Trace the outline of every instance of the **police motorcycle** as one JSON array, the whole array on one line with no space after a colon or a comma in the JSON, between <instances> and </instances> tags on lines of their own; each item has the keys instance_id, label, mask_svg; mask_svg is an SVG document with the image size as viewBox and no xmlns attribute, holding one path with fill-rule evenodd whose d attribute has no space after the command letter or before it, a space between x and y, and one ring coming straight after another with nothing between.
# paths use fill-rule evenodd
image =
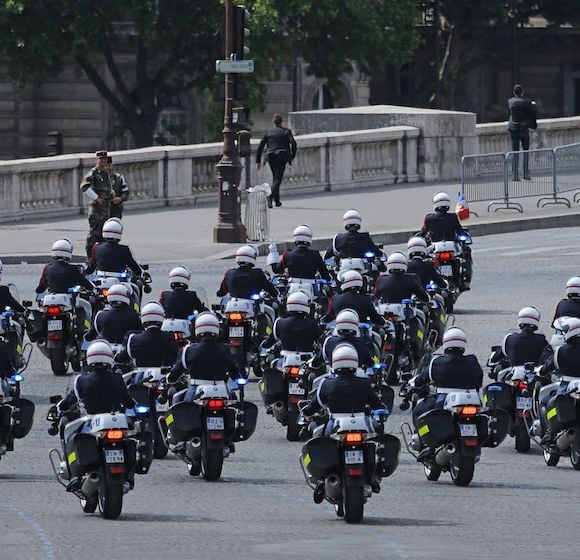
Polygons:
<instances>
[{"instance_id":1,"label":"police motorcycle","mask_svg":"<svg viewBox=\"0 0 580 560\"><path fill-rule=\"evenodd\" d=\"M20 385L24 380L23 372L26 368L26 364L7 379L0 379L0 460L6 453L14 450L14 440L24 438L30 431L32 427L34 418L35 406L33 402L27 399L21 397L21 392Z\"/></svg>"},{"instance_id":2,"label":"police motorcycle","mask_svg":"<svg viewBox=\"0 0 580 560\"><path fill-rule=\"evenodd\" d=\"M116 519L121 514L124 495L134 488L134 474L147 474L152 460L152 449L151 434L146 430L148 407L138 406L132 411L87 415L80 404L66 413L70 420L66 422L56 406L63 398L59 395L50 397L51 406L46 419L52 424L47 431L51 436L59 435L62 453L55 447L48 452L54 473L59 483L80 500L81 509L86 513L94 513L98 507L102 516L107 519Z\"/></svg>"},{"instance_id":3,"label":"police motorcycle","mask_svg":"<svg viewBox=\"0 0 580 560\"><path fill-rule=\"evenodd\" d=\"M141 265L143 272L141 277L135 277L131 271L114 272L98 270L87 278L96 286L100 293L101 308L106 306L106 297L108 293L108 289L117 284L128 284L131 288L131 305L135 311L139 312L142 299L144 293L149 293L152 291L151 287L152 279L148 271L150 266L146 264Z\"/></svg>"},{"instance_id":4,"label":"police motorcycle","mask_svg":"<svg viewBox=\"0 0 580 560\"><path fill-rule=\"evenodd\" d=\"M166 412L165 421L168 431L165 443L169 450L186 463L190 476L201 476L208 481L218 480L221 476L224 461L234 449L234 443L247 440L254 432L257 421L258 409L256 405L244 400L244 389L247 379L243 378L231 382L188 379L189 384L193 386L195 391L192 401L179 400L190 390L186 388L173 395L173 403ZM235 394L235 390L239 390L239 400ZM161 419L159 423L162 430Z\"/></svg>"},{"instance_id":5,"label":"police motorcycle","mask_svg":"<svg viewBox=\"0 0 580 560\"><path fill-rule=\"evenodd\" d=\"M24 332L23 325L25 322L24 318L19 320L19 316L11 309L8 307L0 313L0 339L8 346L10 354L10 360L15 370L25 371L32 352L32 345L29 343L24 343Z\"/></svg>"},{"instance_id":6,"label":"police motorcycle","mask_svg":"<svg viewBox=\"0 0 580 560\"><path fill-rule=\"evenodd\" d=\"M402 401L400 405L401 410L408 410L411 399L416 403L419 398L433 394L446 394L443 408L427 411L417 419L416 433L406 421L401 424L401 431L405 445L409 453L423 464L425 477L430 481L438 481L442 472L449 472L453 483L458 486L468 486L473 480L475 465L480 459L482 447L496 447L506 438L509 422L509 414L500 408L490 412L484 406L478 389L437 388L433 387L415 388L414 377L401 390Z\"/></svg>"},{"instance_id":7,"label":"police motorcycle","mask_svg":"<svg viewBox=\"0 0 580 560\"><path fill-rule=\"evenodd\" d=\"M391 476L397 469L401 444L396 436L384 433L384 423L388 417L389 410L381 409L372 412L374 421L365 413L342 414L323 412L318 425L313 431L313 437L304 444L299 459L306 482L315 492L315 503L320 503L325 500L334 505L337 516L343 518L348 523L360 523L364 514L364 505L372 495L372 490L368 483L369 478L379 482L381 478Z\"/></svg>"},{"instance_id":8,"label":"police motorcycle","mask_svg":"<svg viewBox=\"0 0 580 560\"><path fill-rule=\"evenodd\" d=\"M365 252L363 257L357 258L353 257L337 258L331 258L326 260L327 269L333 271L337 280L342 283L345 273L351 270L359 272L363 277L363 285L362 292L368 295L372 295L375 284L381 270L384 269L384 263L386 260L385 254L377 255L372 249ZM382 249L382 244L377 246Z\"/></svg>"},{"instance_id":9,"label":"police motorcycle","mask_svg":"<svg viewBox=\"0 0 580 560\"><path fill-rule=\"evenodd\" d=\"M391 364L387 377L387 383L394 385L400 382L408 380L412 377L412 373L418 366L412 351L413 339L413 331L412 322L418 322L417 334L419 341L424 341L427 324L427 318L424 312L416 306L416 302L412 299L405 299L400 303L378 303L377 310L385 319L385 335L383 341L381 356L383 362ZM428 338L429 340L434 336L430 334Z\"/></svg>"},{"instance_id":10,"label":"police motorcycle","mask_svg":"<svg viewBox=\"0 0 580 560\"><path fill-rule=\"evenodd\" d=\"M165 416L169 407L169 400L166 390L166 377L171 368L149 367L135 369L123 375L124 380L130 395L140 406L148 409L146 429L151 433L153 440L153 458L162 459L166 457L168 449L164 442L167 432L167 427L165 423Z\"/></svg>"},{"instance_id":11,"label":"police motorcycle","mask_svg":"<svg viewBox=\"0 0 580 560\"><path fill-rule=\"evenodd\" d=\"M283 275L275 275L271 280L272 284L277 287L281 294L278 301L279 305L279 311L282 313L285 308L286 301L289 295L297 291L301 291L305 293L313 304L313 317L317 319L325 315L328 310L328 305L332 292L332 284L322 278L311 279L290 277Z\"/></svg>"},{"instance_id":12,"label":"police motorcycle","mask_svg":"<svg viewBox=\"0 0 580 560\"><path fill-rule=\"evenodd\" d=\"M452 313L455 304L460 294L461 287L466 278L465 253L468 246L472 244L472 239L468 231L465 230L456 236L455 241L441 241L433 242L430 247L430 251L433 261L438 273L444 278L447 283L446 294L446 305L448 313ZM454 273L454 268L459 269L459 276L460 280L458 286Z\"/></svg>"},{"instance_id":13,"label":"police motorcycle","mask_svg":"<svg viewBox=\"0 0 580 560\"><path fill-rule=\"evenodd\" d=\"M191 342L194 331L195 323L198 313L196 310L195 312L184 319L167 316L162 323L161 331L170 332L179 346L183 347ZM201 302L207 307L207 295L205 290L200 287L195 287L194 290Z\"/></svg>"},{"instance_id":14,"label":"police motorcycle","mask_svg":"<svg viewBox=\"0 0 580 560\"><path fill-rule=\"evenodd\" d=\"M251 299L236 298L227 296L223 298L219 306L212 306L213 309L221 310L224 324L226 340L227 340L236 365L243 371L247 371L251 369L256 377L261 377L260 355L258 345L271 333L276 317L274 307L266 302L267 293L262 292L251 295Z\"/></svg>"},{"instance_id":15,"label":"police motorcycle","mask_svg":"<svg viewBox=\"0 0 580 560\"><path fill-rule=\"evenodd\" d=\"M488 360L487 364L490 369L489 377L496 381L483 388L483 403L492 409L501 409L506 411L510 414L509 435L515 438L515 450L522 453L528 452L530 448L530 442L529 427L532 421L533 395L535 383L535 363L527 363L522 366L509 367L509 362L500 359L501 347L492 347L495 349Z\"/></svg>"},{"instance_id":16,"label":"police motorcycle","mask_svg":"<svg viewBox=\"0 0 580 560\"><path fill-rule=\"evenodd\" d=\"M442 342L444 332L448 322L447 308L445 303L446 295L443 289L434 282L430 282L424 287L430 298L428 305L428 320L430 337L434 336L432 343L433 348L439 347Z\"/></svg>"},{"instance_id":17,"label":"police motorcycle","mask_svg":"<svg viewBox=\"0 0 580 560\"><path fill-rule=\"evenodd\" d=\"M81 364L83 337L84 332L90 328L93 316L93 309L89 294L79 286L75 286L64 293L56 293L46 292L37 296L40 310L29 310L27 329L30 340L36 343L41 353L50 360L52 372L56 375L67 375L69 364L75 372L81 371ZM24 302L26 307L30 307L31 302Z\"/></svg>"},{"instance_id":18,"label":"police motorcycle","mask_svg":"<svg viewBox=\"0 0 580 560\"><path fill-rule=\"evenodd\" d=\"M269 367L264 369L259 387L266 410L272 413L277 422L286 427L286 436L288 441L298 441L302 426L298 425L299 412L298 405L308 393L310 385L310 371L309 364L314 357L314 353L288 351L282 350L278 357L265 361L269 362Z\"/></svg>"}]
</instances>

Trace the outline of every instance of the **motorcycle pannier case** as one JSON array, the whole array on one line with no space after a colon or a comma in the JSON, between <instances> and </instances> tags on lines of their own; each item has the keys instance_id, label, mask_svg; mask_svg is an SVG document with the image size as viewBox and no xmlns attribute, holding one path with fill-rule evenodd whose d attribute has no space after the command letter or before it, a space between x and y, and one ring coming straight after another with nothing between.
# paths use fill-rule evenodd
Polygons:
<instances>
[{"instance_id":1,"label":"motorcycle pannier case","mask_svg":"<svg viewBox=\"0 0 580 560\"><path fill-rule=\"evenodd\" d=\"M509 410L513 408L512 388L505 384L499 383L493 383L492 385L488 386L483 389L483 403L491 409L495 408ZM500 387L502 391L488 391L489 386Z\"/></svg>"},{"instance_id":2,"label":"motorcycle pannier case","mask_svg":"<svg viewBox=\"0 0 580 560\"><path fill-rule=\"evenodd\" d=\"M441 410L432 410L425 413L418 418L417 423L418 432L423 446L427 446L434 447L445 443L449 440L455 438L455 429L451 414L447 411Z\"/></svg>"},{"instance_id":3,"label":"motorcycle pannier case","mask_svg":"<svg viewBox=\"0 0 580 560\"><path fill-rule=\"evenodd\" d=\"M511 415L505 410L501 409L497 409L494 416L491 410L478 417L478 431L480 443L482 447L496 447L502 443L507 436L511 420Z\"/></svg>"},{"instance_id":4,"label":"motorcycle pannier case","mask_svg":"<svg viewBox=\"0 0 580 560\"><path fill-rule=\"evenodd\" d=\"M399 463L401 444L400 440L396 436L389 434L381 434L374 438L378 445L377 470L377 474L382 477L387 477L394 473Z\"/></svg>"},{"instance_id":5,"label":"motorcycle pannier case","mask_svg":"<svg viewBox=\"0 0 580 560\"><path fill-rule=\"evenodd\" d=\"M19 439L24 438L30 431L32 427L35 409L35 405L32 401L22 398L20 398L18 402L18 407L19 411L14 413L14 423L13 432L14 438Z\"/></svg>"},{"instance_id":6,"label":"motorcycle pannier case","mask_svg":"<svg viewBox=\"0 0 580 560\"><path fill-rule=\"evenodd\" d=\"M30 311L27 322L26 327L27 333L31 342L36 342L39 338L43 338L44 332L44 321L43 316L41 311L35 309Z\"/></svg>"},{"instance_id":7,"label":"motorcycle pannier case","mask_svg":"<svg viewBox=\"0 0 580 560\"><path fill-rule=\"evenodd\" d=\"M310 440L303 446L301 455L303 463L309 473L314 479L319 480L323 479L332 472L338 472L341 466L341 459L339 453L337 442L332 439L325 437L318 437Z\"/></svg>"},{"instance_id":8,"label":"motorcycle pannier case","mask_svg":"<svg viewBox=\"0 0 580 560\"><path fill-rule=\"evenodd\" d=\"M546 416L549 426L553 433L557 433L559 431L570 427L577 422L577 410L575 404L575 400L569 396L565 395L558 395L550 400L547 407Z\"/></svg>"},{"instance_id":9,"label":"motorcycle pannier case","mask_svg":"<svg viewBox=\"0 0 580 560\"><path fill-rule=\"evenodd\" d=\"M266 369L263 373L261 381L259 382L259 386L263 399L265 405L270 405L279 400L283 400L285 398L286 390L285 382L283 374L279 371L274 369Z\"/></svg>"},{"instance_id":10,"label":"motorcycle pannier case","mask_svg":"<svg viewBox=\"0 0 580 560\"><path fill-rule=\"evenodd\" d=\"M257 424L258 408L254 403L243 401L232 406L236 409L237 418L236 429L233 438L233 442L241 441L249 439L254 432Z\"/></svg>"},{"instance_id":11,"label":"motorcycle pannier case","mask_svg":"<svg viewBox=\"0 0 580 560\"><path fill-rule=\"evenodd\" d=\"M169 430L173 436L177 441L186 441L195 436L200 436L202 431L202 424L201 407L195 403L185 402L181 402L172 406L168 411L166 417L166 423Z\"/></svg>"},{"instance_id":12,"label":"motorcycle pannier case","mask_svg":"<svg viewBox=\"0 0 580 560\"><path fill-rule=\"evenodd\" d=\"M66 459L70 469L72 476L81 476L92 470L97 470L100 465L98 446L96 438L89 434L76 433L67 443L66 448Z\"/></svg>"}]
</instances>

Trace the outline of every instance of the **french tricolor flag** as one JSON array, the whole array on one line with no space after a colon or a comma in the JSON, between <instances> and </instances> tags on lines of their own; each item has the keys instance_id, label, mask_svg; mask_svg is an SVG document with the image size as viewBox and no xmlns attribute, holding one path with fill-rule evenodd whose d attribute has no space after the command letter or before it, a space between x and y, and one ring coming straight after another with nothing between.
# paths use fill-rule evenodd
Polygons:
<instances>
[{"instance_id":1,"label":"french tricolor flag","mask_svg":"<svg viewBox=\"0 0 580 560\"><path fill-rule=\"evenodd\" d=\"M465 199L461 192L459 192L455 211L460 221L467 220L470 216L470 212L468 203Z\"/></svg>"}]
</instances>

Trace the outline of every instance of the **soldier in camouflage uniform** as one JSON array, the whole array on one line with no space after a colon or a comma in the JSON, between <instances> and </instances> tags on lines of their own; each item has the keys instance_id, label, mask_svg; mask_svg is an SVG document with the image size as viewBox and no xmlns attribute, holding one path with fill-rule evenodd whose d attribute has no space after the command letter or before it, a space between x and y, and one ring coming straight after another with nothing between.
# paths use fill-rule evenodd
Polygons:
<instances>
[{"instance_id":1,"label":"soldier in camouflage uniform","mask_svg":"<svg viewBox=\"0 0 580 560\"><path fill-rule=\"evenodd\" d=\"M129 190L124 177L122 174L114 172L113 168L112 157L108 156L106 169L109 176L114 195L111 203L110 216L111 218L115 217L121 219L123 211L123 204L129 197Z\"/></svg>"},{"instance_id":2,"label":"soldier in camouflage uniform","mask_svg":"<svg viewBox=\"0 0 580 560\"><path fill-rule=\"evenodd\" d=\"M101 235L102 227L104 223L110 216L111 201L114 195L112 190L109 176L106 169L108 155L106 151L98 151L96 154L96 164L85 177L80 187L84 194L90 199L88 221L89 219L89 232L87 237L86 246L87 255L90 259L93 245L102 240Z\"/></svg>"}]
</instances>

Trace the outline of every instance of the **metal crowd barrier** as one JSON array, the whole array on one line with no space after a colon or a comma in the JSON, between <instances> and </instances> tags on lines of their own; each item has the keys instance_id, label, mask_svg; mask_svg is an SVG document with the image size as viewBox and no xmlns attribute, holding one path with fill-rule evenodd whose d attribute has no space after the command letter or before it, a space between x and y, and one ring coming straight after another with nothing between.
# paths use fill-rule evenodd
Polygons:
<instances>
[{"instance_id":1,"label":"metal crowd barrier","mask_svg":"<svg viewBox=\"0 0 580 560\"><path fill-rule=\"evenodd\" d=\"M537 207L551 204L562 204L571 207L570 199L560 193L576 190L572 200L577 201L580 197L580 143L553 148L513 152L463 156L461 165L462 194L468 202L489 201L488 210L512 209L523 213L523 208L521 204L512 200L530 197L538 198Z\"/></svg>"},{"instance_id":2,"label":"metal crowd barrier","mask_svg":"<svg viewBox=\"0 0 580 560\"><path fill-rule=\"evenodd\" d=\"M267 196L265 192L261 191L254 191L248 190L245 208L245 223L248 240L255 241L266 241L269 237L269 218L267 200Z\"/></svg>"}]
</instances>

